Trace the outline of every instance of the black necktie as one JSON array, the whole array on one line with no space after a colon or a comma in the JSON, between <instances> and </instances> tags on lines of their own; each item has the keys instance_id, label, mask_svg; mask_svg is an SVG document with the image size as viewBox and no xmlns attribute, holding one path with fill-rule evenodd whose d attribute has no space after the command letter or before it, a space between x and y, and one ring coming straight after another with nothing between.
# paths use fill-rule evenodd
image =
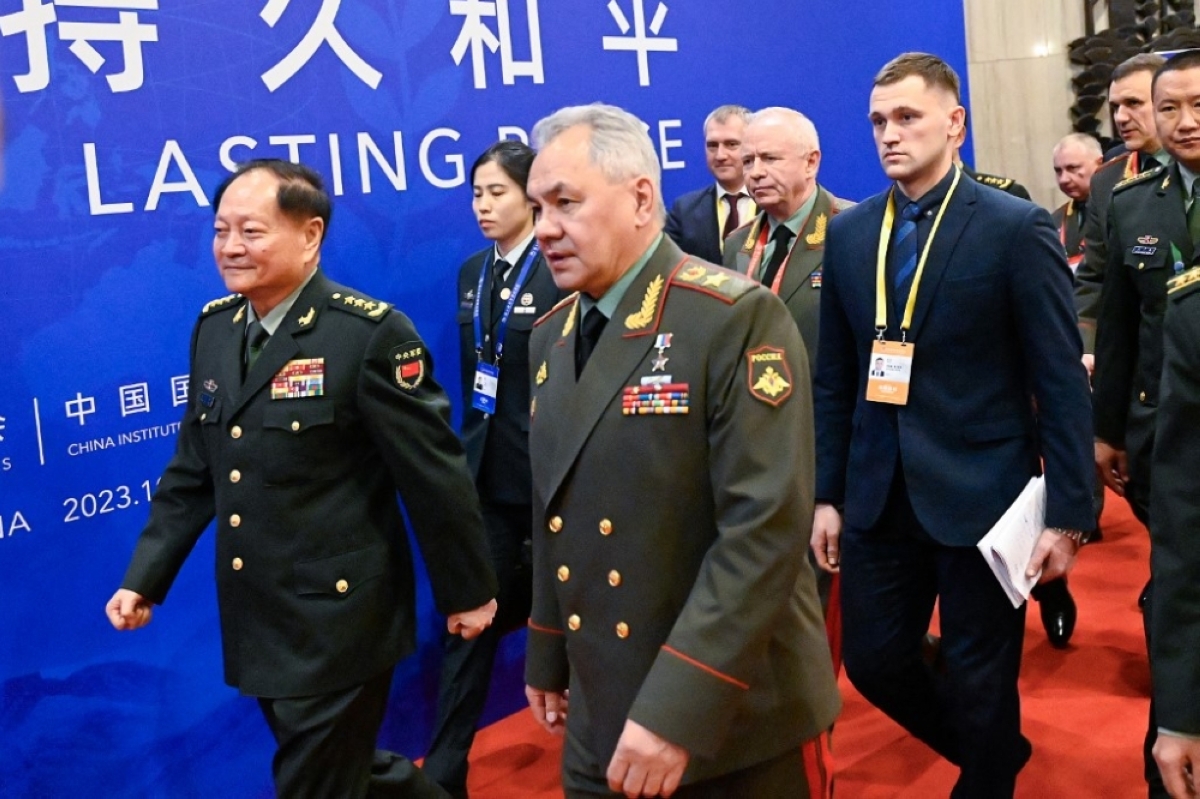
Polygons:
<instances>
[{"instance_id":1,"label":"black necktie","mask_svg":"<svg viewBox=\"0 0 1200 799\"><path fill-rule=\"evenodd\" d=\"M792 232L783 224L779 224L771 237L774 244L772 255L762 275L761 283L769 288L773 285L775 278L788 255L789 249L789 243L793 236Z\"/></svg>"},{"instance_id":2,"label":"black necktie","mask_svg":"<svg viewBox=\"0 0 1200 799\"><path fill-rule=\"evenodd\" d=\"M248 372L253 366L269 339L269 335L260 322L256 320L249 323L246 333L244 356L244 372Z\"/></svg>"},{"instance_id":3,"label":"black necktie","mask_svg":"<svg viewBox=\"0 0 1200 799\"><path fill-rule=\"evenodd\" d=\"M722 232L722 240L728 238L739 226L738 199L740 195L731 193L727 193L723 196L729 206L728 214Z\"/></svg>"},{"instance_id":4,"label":"black necktie","mask_svg":"<svg viewBox=\"0 0 1200 799\"><path fill-rule=\"evenodd\" d=\"M1156 168L1159 166L1159 162L1155 157L1146 155L1141 155L1140 152L1137 156L1138 162L1138 173L1146 172Z\"/></svg>"},{"instance_id":5,"label":"black necktie","mask_svg":"<svg viewBox=\"0 0 1200 799\"><path fill-rule=\"evenodd\" d=\"M593 307L584 316L576 343L575 358L576 376L578 380L600 337L608 320L598 308Z\"/></svg>"}]
</instances>

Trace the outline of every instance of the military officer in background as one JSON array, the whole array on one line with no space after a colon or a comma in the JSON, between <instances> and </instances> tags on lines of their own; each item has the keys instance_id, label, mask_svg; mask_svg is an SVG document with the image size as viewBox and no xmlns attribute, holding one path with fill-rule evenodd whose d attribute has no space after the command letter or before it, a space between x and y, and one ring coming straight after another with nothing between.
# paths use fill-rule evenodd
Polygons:
<instances>
[{"instance_id":1,"label":"military officer in background","mask_svg":"<svg viewBox=\"0 0 1200 799\"><path fill-rule=\"evenodd\" d=\"M1152 93L1157 134L1173 161L1138 175L1114 187L1109 210L1107 261L1097 320L1096 359L1093 386L1096 467L1108 486L1128 501L1137 519L1148 525L1152 514L1153 462L1163 362L1163 316L1167 303L1167 282L1195 263L1200 236L1200 204L1195 199L1200 187L1200 120L1193 107L1200 94L1200 51L1185 51L1165 62L1153 76ZM1158 709L1152 701L1144 753L1146 774L1151 796L1166 796L1151 752L1158 726L1155 717ZM1143 595L1147 635L1152 655L1156 646L1150 622L1154 603L1154 571Z\"/></svg>"},{"instance_id":2,"label":"military officer in background","mask_svg":"<svg viewBox=\"0 0 1200 799\"><path fill-rule=\"evenodd\" d=\"M451 631L473 638L488 626L495 611L496 580L488 560L479 508L458 440L449 424L447 398L434 380L429 353L408 319L389 305L328 280L320 268L320 251L332 208L319 175L303 166L275 159L244 163L216 191L215 261L231 295L204 306L192 337L189 400L174 453L152 500L150 518L107 613L116 629L135 629L150 622L152 606L161 603L201 533L216 518L217 587L226 683L256 699L278 745L272 769L278 797L446 796L405 758L374 751L395 663L413 650L416 625L412 558L395 492L400 492L427 565L437 607Z\"/></svg>"},{"instance_id":3,"label":"military officer in background","mask_svg":"<svg viewBox=\"0 0 1200 799\"><path fill-rule=\"evenodd\" d=\"M529 178L529 195L542 210L535 231L558 287L576 292L540 321L531 338L530 361L534 377L530 442L534 492L534 590L526 668L527 693L535 716L548 730L565 732L563 782L567 798L605 796L764 797L826 796L826 735L840 705L811 570L802 551L811 520L814 463L808 365L800 338L782 303L753 280L684 255L663 232L660 169L652 144L638 118L609 105L565 108L538 123L533 132L539 151ZM805 759L824 768L806 775Z\"/></svg>"},{"instance_id":4,"label":"military officer in background","mask_svg":"<svg viewBox=\"0 0 1200 799\"><path fill-rule=\"evenodd\" d=\"M1083 225L1090 193L1091 179L1103 159L1100 143L1095 137L1082 133L1073 133L1065 136L1057 143L1052 154L1054 173L1058 187L1069 199L1052 212L1052 220L1058 228L1060 241L1065 249L1069 264L1074 272L1082 261L1084 248Z\"/></svg>"},{"instance_id":5,"label":"military officer in background","mask_svg":"<svg viewBox=\"0 0 1200 799\"><path fill-rule=\"evenodd\" d=\"M1164 360L1154 460L1151 524L1154 600L1151 612L1151 665L1159 735L1153 751L1167 791L1175 798L1196 797L1196 781L1200 766L1200 537L1195 534L1200 527L1200 425L1196 424L1200 416L1200 267L1195 267L1170 282L1163 331Z\"/></svg>"},{"instance_id":6,"label":"military officer in background","mask_svg":"<svg viewBox=\"0 0 1200 799\"><path fill-rule=\"evenodd\" d=\"M810 363L815 363L818 342L821 272L826 227L831 217L854 203L836 197L816 181L822 155L815 125L801 113L790 108L774 107L760 110L750 117L743 135L741 158L746 184L761 212L728 238L723 257L724 265L763 283L784 301L804 341Z\"/></svg>"},{"instance_id":7,"label":"military officer in background","mask_svg":"<svg viewBox=\"0 0 1200 799\"><path fill-rule=\"evenodd\" d=\"M1163 148L1156 126L1151 94L1153 74L1166 61L1162 55L1155 53L1140 53L1124 61L1113 70L1108 93L1109 106L1115 128L1127 151L1106 161L1094 174L1090 185L1089 200L1084 219L1084 257L1076 271L1074 297L1085 354L1084 363L1090 375L1095 369L1096 323L1108 255L1109 208L1114 187L1121 182L1168 163L1170 158Z\"/></svg>"}]
</instances>

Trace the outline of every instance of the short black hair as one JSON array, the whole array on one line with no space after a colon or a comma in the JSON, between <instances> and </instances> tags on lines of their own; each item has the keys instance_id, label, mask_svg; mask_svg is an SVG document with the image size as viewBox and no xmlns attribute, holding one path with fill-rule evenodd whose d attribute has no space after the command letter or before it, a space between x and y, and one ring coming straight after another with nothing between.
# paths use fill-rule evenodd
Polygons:
<instances>
[{"instance_id":1,"label":"short black hair","mask_svg":"<svg viewBox=\"0 0 1200 799\"><path fill-rule=\"evenodd\" d=\"M1200 50L1192 49L1182 51L1168 59L1155 71L1152 83L1152 98L1160 76L1168 72L1200 68Z\"/></svg>"},{"instance_id":2,"label":"short black hair","mask_svg":"<svg viewBox=\"0 0 1200 799\"><path fill-rule=\"evenodd\" d=\"M470 170L470 181L473 185L476 172L481 166L492 162L496 163L509 178L525 192L529 174L536 152L526 144L518 140L502 140L490 146L476 159Z\"/></svg>"},{"instance_id":3,"label":"short black hair","mask_svg":"<svg viewBox=\"0 0 1200 799\"><path fill-rule=\"evenodd\" d=\"M332 203L319 173L305 165L275 158L252 160L239 164L236 170L224 179L215 191L212 202L215 213L219 208L224 193L235 180L252 171L261 170L269 172L276 177L279 183L276 198L280 211L292 220L301 222L318 216L323 222L322 242L328 232L332 211Z\"/></svg>"}]
</instances>

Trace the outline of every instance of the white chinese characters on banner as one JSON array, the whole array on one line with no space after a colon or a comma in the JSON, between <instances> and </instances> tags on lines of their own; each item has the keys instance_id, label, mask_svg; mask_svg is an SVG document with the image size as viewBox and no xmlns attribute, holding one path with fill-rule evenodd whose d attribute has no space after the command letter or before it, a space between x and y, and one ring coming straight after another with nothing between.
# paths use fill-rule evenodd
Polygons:
<instances>
[{"instance_id":1,"label":"white chinese characters on banner","mask_svg":"<svg viewBox=\"0 0 1200 799\"><path fill-rule=\"evenodd\" d=\"M540 30L537 0L525 0L531 59L519 62L514 56L511 15L509 9L509 0L450 0L450 14L464 17L462 28L451 50L451 55L456 65L461 65L466 54L470 49L474 84L475 89L486 89L487 81L484 59L484 49L500 53L503 84L514 85L516 77L530 77L536 85L544 83ZM495 33L483 22L484 17L494 17L497 21L497 29Z\"/></svg>"},{"instance_id":2,"label":"white chinese characters on banner","mask_svg":"<svg viewBox=\"0 0 1200 799\"><path fill-rule=\"evenodd\" d=\"M377 89L383 74L370 65L352 49L335 26L335 18L341 5L341 0L322 0L313 24L297 45L280 61L260 76L270 92L274 92L303 68L316 53L322 44L328 43L335 55L364 83L373 89ZM289 5L290 0L269 0L259 15L273 29Z\"/></svg>"},{"instance_id":3,"label":"white chinese characters on banner","mask_svg":"<svg viewBox=\"0 0 1200 799\"><path fill-rule=\"evenodd\" d=\"M659 36L669 8L663 2L658 2L654 15L649 24L646 23L645 0L632 0L634 20L632 26L617 0L610 0L607 6L610 14L622 32L622 36L603 36L603 50L610 51L630 51L637 52L639 81L639 86L650 86L649 60L648 52L678 52L678 42L676 38ZM647 29L651 35L647 37Z\"/></svg>"},{"instance_id":4,"label":"white chinese characters on banner","mask_svg":"<svg viewBox=\"0 0 1200 799\"><path fill-rule=\"evenodd\" d=\"M26 93L43 90L49 85L50 77L47 37L47 28L56 21L58 35L62 40L71 42L68 49L94 74L107 62L92 42L120 42L124 64L122 71L105 76L113 93L129 92L140 88L144 82L143 44L158 41L157 25L140 22L137 11L158 10L158 0L57 0L53 2L38 0L22 0L22 10L0 16L0 36L24 35L29 71L13 78L19 92ZM57 7L70 8L111 9L119 11L117 22L85 22L59 20Z\"/></svg>"}]
</instances>

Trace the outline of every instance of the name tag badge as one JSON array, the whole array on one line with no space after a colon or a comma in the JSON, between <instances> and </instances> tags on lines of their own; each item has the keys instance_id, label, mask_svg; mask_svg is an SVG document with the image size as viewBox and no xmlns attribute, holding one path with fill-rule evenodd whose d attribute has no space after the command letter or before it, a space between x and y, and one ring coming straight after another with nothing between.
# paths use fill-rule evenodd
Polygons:
<instances>
[{"instance_id":1,"label":"name tag badge","mask_svg":"<svg viewBox=\"0 0 1200 799\"><path fill-rule=\"evenodd\" d=\"M877 340L873 344L869 367L866 397L868 401L897 405L906 405L909 392L912 364L915 347L910 343Z\"/></svg>"},{"instance_id":2,"label":"name tag badge","mask_svg":"<svg viewBox=\"0 0 1200 799\"><path fill-rule=\"evenodd\" d=\"M494 414L496 409L496 402L498 383L499 369L497 365L479 362L475 373L472 406L476 409L488 414Z\"/></svg>"}]
</instances>

